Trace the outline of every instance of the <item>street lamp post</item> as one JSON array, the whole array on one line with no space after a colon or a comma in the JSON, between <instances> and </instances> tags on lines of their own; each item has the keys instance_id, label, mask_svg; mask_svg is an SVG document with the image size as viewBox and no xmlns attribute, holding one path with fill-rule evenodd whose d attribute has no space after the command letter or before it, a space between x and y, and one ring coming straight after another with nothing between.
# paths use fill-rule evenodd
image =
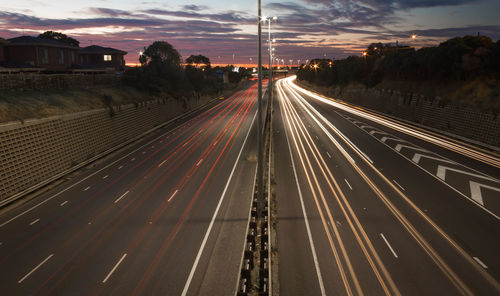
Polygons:
<instances>
[{"instance_id":1,"label":"street lamp post","mask_svg":"<svg viewBox=\"0 0 500 296\"><path fill-rule=\"evenodd\" d=\"M268 88L269 95L268 105L268 109L272 101L273 95L273 69L272 65L273 51L274 50L273 46L273 42L271 38L271 21L275 20L276 22L277 18L275 15L274 17L270 17L267 19L268 23L268 35L269 55L269 68L268 73L269 77Z\"/></svg>"},{"instance_id":2,"label":"street lamp post","mask_svg":"<svg viewBox=\"0 0 500 296\"><path fill-rule=\"evenodd\" d=\"M263 190L263 163L262 130L262 64L262 21L261 4L261 0L258 0L258 108L257 112L258 126L258 133L257 131L258 139L258 153L257 176L257 214L259 217L262 215L264 199Z\"/></svg>"}]
</instances>

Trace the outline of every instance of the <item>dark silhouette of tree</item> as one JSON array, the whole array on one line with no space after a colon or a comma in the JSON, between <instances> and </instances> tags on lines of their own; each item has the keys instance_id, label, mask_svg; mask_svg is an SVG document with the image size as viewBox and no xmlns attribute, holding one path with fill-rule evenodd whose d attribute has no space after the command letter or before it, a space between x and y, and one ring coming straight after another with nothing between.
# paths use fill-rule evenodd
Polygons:
<instances>
[{"instance_id":1,"label":"dark silhouette of tree","mask_svg":"<svg viewBox=\"0 0 500 296\"><path fill-rule=\"evenodd\" d=\"M180 66L181 62L181 57L177 50L173 46L167 42L163 41L155 41L154 43L145 48L143 53L140 57L139 60L142 65L158 63L159 64L167 64L173 66Z\"/></svg>"},{"instance_id":2,"label":"dark silhouette of tree","mask_svg":"<svg viewBox=\"0 0 500 296\"><path fill-rule=\"evenodd\" d=\"M190 55L186 60L186 66L193 66L193 64L195 68L199 68L201 65L201 68L207 69L211 68L211 63L209 58L205 56L201 55Z\"/></svg>"},{"instance_id":3,"label":"dark silhouette of tree","mask_svg":"<svg viewBox=\"0 0 500 296\"><path fill-rule=\"evenodd\" d=\"M54 40L65 43L72 46L79 47L80 42L77 40L62 33L58 32L50 31L46 31L38 36L38 38Z\"/></svg>"}]
</instances>

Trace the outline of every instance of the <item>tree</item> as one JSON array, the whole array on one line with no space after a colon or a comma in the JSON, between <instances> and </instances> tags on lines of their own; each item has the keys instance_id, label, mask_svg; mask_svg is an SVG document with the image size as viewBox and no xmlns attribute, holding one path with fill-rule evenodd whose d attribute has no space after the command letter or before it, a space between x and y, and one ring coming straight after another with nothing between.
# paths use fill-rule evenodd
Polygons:
<instances>
[{"instance_id":1,"label":"tree","mask_svg":"<svg viewBox=\"0 0 500 296\"><path fill-rule=\"evenodd\" d=\"M195 65L195 68L197 68L201 65L202 68L209 68L211 67L211 63L209 58L202 55L191 55L185 60L186 64L190 66Z\"/></svg>"},{"instance_id":2,"label":"tree","mask_svg":"<svg viewBox=\"0 0 500 296\"><path fill-rule=\"evenodd\" d=\"M142 65L154 63L168 64L174 66L180 66L181 61L181 57L179 53L172 45L167 42L163 41L155 41L154 43L145 48L143 53L139 59Z\"/></svg>"},{"instance_id":3,"label":"tree","mask_svg":"<svg viewBox=\"0 0 500 296\"><path fill-rule=\"evenodd\" d=\"M79 41L64 34L59 32L50 31L46 31L38 36L38 38L44 39L55 40L72 46L79 47L80 42Z\"/></svg>"}]
</instances>

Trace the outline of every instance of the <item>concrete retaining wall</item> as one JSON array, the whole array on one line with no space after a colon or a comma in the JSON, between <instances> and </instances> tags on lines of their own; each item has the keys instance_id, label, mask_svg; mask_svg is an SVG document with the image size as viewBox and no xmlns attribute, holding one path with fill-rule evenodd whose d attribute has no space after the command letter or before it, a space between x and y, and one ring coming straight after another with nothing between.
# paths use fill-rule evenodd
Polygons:
<instances>
[{"instance_id":1,"label":"concrete retaining wall","mask_svg":"<svg viewBox=\"0 0 500 296\"><path fill-rule=\"evenodd\" d=\"M109 110L103 109L36 120L28 120L23 123L16 122L0 125L0 202L20 192L54 176L107 150L135 137L168 120L210 100L210 98L203 98L196 103L190 101L186 103L169 100L158 100L150 101L136 105L127 105L114 108L114 115L110 116Z\"/></svg>"},{"instance_id":2,"label":"concrete retaining wall","mask_svg":"<svg viewBox=\"0 0 500 296\"><path fill-rule=\"evenodd\" d=\"M500 147L500 115L496 118L491 114L481 113L468 108L463 108L448 104L444 105L439 97L433 98L427 98L421 95L409 93L405 94L398 91L390 90L366 89L362 88L356 89L335 89L319 88L313 87L313 88L327 96L342 100L346 102L361 106L399 118L462 137L473 141L482 143L486 146ZM311 87L309 84L305 84L306 87Z\"/></svg>"}]
</instances>

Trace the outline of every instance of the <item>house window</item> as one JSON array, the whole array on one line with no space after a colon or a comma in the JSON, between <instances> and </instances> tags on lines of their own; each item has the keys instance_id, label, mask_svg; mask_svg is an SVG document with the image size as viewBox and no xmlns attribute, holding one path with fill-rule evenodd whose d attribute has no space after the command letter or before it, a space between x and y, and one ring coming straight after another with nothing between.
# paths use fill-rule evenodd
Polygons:
<instances>
[{"instance_id":1,"label":"house window","mask_svg":"<svg viewBox=\"0 0 500 296\"><path fill-rule=\"evenodd\" d=\"M48 50L46 49L42 49L42 62L43 64L47 64L49 63Z\"/></svg>"},{"instance_id":2,"label":"house window","mask_svg":"<svg viewBox=\"0 0 500 296\"><path fill-rule=\"evenodd\" d=\"M112 60L112 56L110 55L104 55L104 61L111 61Z\"/></svg>"},{"instance_id":3,"label":"house window","mask_svg":"<svg viewBox=\"0 0 500 296\"><path fill-rule=\"evenodd\" d=\"M64 50L60 50L59 64L64 64Z\"/></svg>"}]
</instances>

